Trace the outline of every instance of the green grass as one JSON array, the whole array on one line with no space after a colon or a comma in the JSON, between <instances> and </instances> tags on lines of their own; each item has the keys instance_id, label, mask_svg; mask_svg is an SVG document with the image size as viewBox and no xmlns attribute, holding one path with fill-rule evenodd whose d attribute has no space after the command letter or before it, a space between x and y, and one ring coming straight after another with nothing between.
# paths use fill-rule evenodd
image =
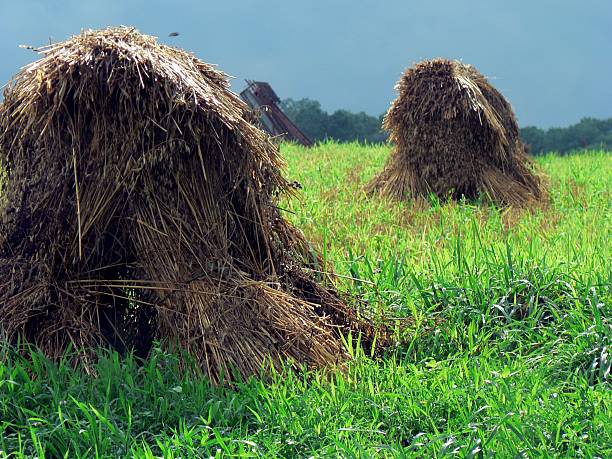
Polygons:
<instances>
[{"instance_id":1,"label":"green grass","mask_svg":"<svg viewBox=\"0 0 612 459\"><path fill-rule=\"evenodd\" d=\"M367 307L385 319L412 317L411 325L403 332L406 342L383 358L374 360L353 349L355 359L346 373L284 371L266 382L254 378L230 388L214 388L194 370L181 373L176 357L157 350L145 364L110 353L102 355L95 377L69 367L68 362L51 363L34 350L28 360L6 347L0 349L0 457L323 457L608 457L612 455L611 327L611 204L612 163L609 153L598 152L560 157L551 154L537 160L551 178L552 203L549 209L534 211L501 211L490 206L465 203L398 203L366 198L361 188L383 165L389 150L385 147L328 144L307 150L290 145L282 148L288 163L287 177L304 185L299 198L282 204L288 215L324 253L326 263L337 271L339 287L359 300L356 306Z\"/></svg>"}]
</instances>

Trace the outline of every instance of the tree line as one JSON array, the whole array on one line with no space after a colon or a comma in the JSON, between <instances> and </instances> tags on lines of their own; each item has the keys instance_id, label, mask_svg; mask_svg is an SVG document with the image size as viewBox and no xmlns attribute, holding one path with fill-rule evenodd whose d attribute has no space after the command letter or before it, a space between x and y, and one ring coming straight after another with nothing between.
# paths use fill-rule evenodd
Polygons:
<instances>
[{"instance_id":1,"label":"tree line","mask_svg":"<svg viewBox=\"0 0 612 459\"><path fill-rule=\"evenodd\" d=\"M602 120L593 118L583 118L580 122L565 128L556 128L542 129L532 126L521 128L521 136L524 142L528 144L532 154L536 155L552 151L562 153L590 148L595 149L601 148L607 150L612 150L612 118Z\"/></svg>"},{"instance_id":2,"label":"tree line","mask_svg":"<svg viewBox=\"0 0 612 459\"><path fill-rule=\"evenodd\" d=\"M346 142L351 141L356 141L372 143L386 142L387 135L381 128L383 115L376 117L369 115L364 112L354 113L344 110L337 110L331 114L323 110L319 102L308 98L298 100L286 99L281 102L281 107L287 116L314 142L329 139Z\"/></svg>"},{"instance_id":3,"label":"tree line","mask_svg":"<svg viewBox=\"0 0 612 459\"><path fill-rule=\"evenodd\" d=\"M329 139L340 141L356 141L372 143L386 142L388 136L381 126L384 113L377 117L369 115L364 112L355 113L345 110L337 110L330 114L323 109L318 101L306 98L300 100L286 99L281 102L281 107L288 117L314 142ZM531 153L535 155L553 151L561 153L588 148L600 148L612 150L612 118L602 120L593 118L583 118L579 123L563 128L542 129L532 126L521 128L521 136L523 140L530 148Z\"/></svg>"}]
</instances>

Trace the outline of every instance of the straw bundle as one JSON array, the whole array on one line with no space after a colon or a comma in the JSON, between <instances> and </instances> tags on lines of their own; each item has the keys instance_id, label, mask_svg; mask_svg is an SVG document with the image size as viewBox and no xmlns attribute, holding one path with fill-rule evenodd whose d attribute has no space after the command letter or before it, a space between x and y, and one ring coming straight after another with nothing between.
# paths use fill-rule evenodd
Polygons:
<instances>
[{"instance_id":1,"label":"straw bundle","mask_svg":"<svg viewBox=\"0 0 612 459\"><path fill-rule=\"evenodd\" d=\"M543 199L546 194L542 182L532 171L532 164L520 138L518 126L510 104L474 67L455 61L438 59L422 62L407 70L398 82L399 96L392 104L384 120L384 128L390 132L390 141L395 144L395 149L385 168L368 186L369 193L379 193L400 199L434 194L442 198L478 198L481 194L502 205L526 205Z\"/></svg>"},{"instance_id":2,"label":"straw bundle","mask_svg":"<svg viewBox=\"0 0 612 459\"><path fill-rule=\"evenodd\" d=\"M12 338L21 335L55 357L73 344L85 363L96 346L110 344L118 349L135 348L145 354L154 337L178 344L195 356L213 380L256 374L268 363L275 365L288 358L312 366L323 366L347 358L338 333L357 328L372 337L372 328L354 315L334 289L315 282L308 269L318 263L318 257L299 231L285 221L276 205L279 195L291 189L280 174L282 163L277 149L268 136L248 122L248 107L231 91L226 75L184 51L157 44L156 39L126 28L87 32L41 50L44 57L19 73L7 89L0 113L0 157L9 177L0 211L0 324Z\"/></svg>"}]
</instances>

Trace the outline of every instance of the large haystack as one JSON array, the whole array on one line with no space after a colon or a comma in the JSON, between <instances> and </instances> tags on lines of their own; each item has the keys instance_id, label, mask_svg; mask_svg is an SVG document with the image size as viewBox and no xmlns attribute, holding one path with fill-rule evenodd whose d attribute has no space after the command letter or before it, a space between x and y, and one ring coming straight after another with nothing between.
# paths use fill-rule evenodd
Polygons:
<instances>
[{"instance_id":1,"label":"large haystack","mask_svg":"<svg viewBox=\"0 0 612 459\"><path fill-rule=\"evenodd\" d=\"M457 61L439 59L422 62L407 70L398 82L399 95L386 114L384 126L390 133L390 141L395 144L395 149L384 170L367 186L370 192L381 193L399 199L435 194L442 198L476 198L483 195L502 205L526 205L543 199L546 193L540 180L532 171L532 166L520 137L517 123L510 104L475 68Z\"/></svg>"},{"instance_id":2,"label":"large haystack","mask_svg":"<svg viewBox=\"0 0 612 459\"><path fill-rule=\"evenodd\" d=\"M8 87L0 114L0 157L9 175L0 211L0 326L12 337L22 336L56 357L72 343L86 360L95 346L110 344L121 350L131 346L146 351L153 337L176 343L196 357L211 377L257 374L268 363L276 364L287 358L316 367L345 359L339 334L357 326L371 334L371 329L358 321L333 289L315 281L308 267L318 267L318 257L303 236L282 217L276 204L279 196L290 188L280 174L281 158L268 136L248 122L248 106L229 90L227 76L192 55L157 43L154 38L126 28L87 32L42 50L43 58L22 70Z\"/></svg>"}]
</instances>

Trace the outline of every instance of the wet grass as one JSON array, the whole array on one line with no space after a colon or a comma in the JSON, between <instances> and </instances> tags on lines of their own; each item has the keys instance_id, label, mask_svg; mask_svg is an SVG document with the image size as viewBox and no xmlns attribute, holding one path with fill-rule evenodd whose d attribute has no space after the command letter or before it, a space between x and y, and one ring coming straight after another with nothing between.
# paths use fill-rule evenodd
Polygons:
<instances>
[{"instance_id":1,"label":"wet grass","mask_svg":"<svg viewBox=\"0 0 612 459\"><path fill-rule=\"evenodd\" d=\"M357 307L367 308L386 321L410 317L409 326L402 331L405 342L382 358L373 359L352 348L355 359L346 373L283 371L268 381L254 379L224 388L214 388L193 369L180 372L177 357L156 350L147 362L103 353L95 376L70 367L67 360L52 364L33 349L27 359L5 346L0 351L0 457L373 457L608 457L612 454L611 337L611 203L612 163L609 153L593 152L562 157L548 154L537 161L550 177L552 201L547 207L533 211L500 210L484 204L424 202L398 203L365 197L361 188L382 166L388 154L387 147L329 144L310 149L284 146L288 177L303 184L299 199L283 203L290 217L324 252L326 266L337 270L339 287L355 296Z\"/></svg>"}]
</instances>

